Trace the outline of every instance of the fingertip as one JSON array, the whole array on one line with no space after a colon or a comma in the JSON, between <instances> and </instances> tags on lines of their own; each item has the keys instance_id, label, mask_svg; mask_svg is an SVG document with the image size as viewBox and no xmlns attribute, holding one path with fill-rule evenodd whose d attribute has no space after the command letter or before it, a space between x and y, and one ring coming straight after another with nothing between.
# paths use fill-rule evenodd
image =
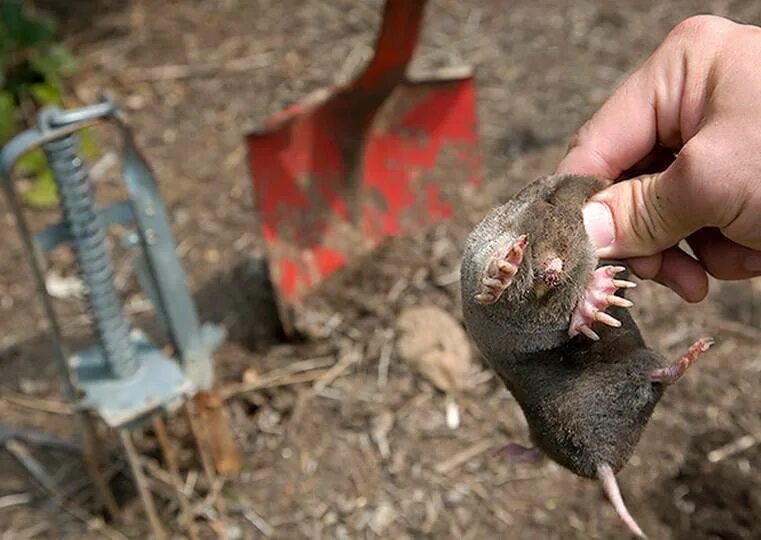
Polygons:
<instances>
[{"instance_id":1,"label":"fingertip","mask_svg":"<svg viewBox=\"0 0 761 540\"><path fill-rule=\"evenodd\" d=\"M626 260L633 273L641 279L653 279L657 276L661 269L662 263L662 253L657 253L651 256L635 257Z\"/></svg>"},{"instance_id":2,"label":"fingertip","mask_svg":"<svg viewBox=\"0 0 761 540\"><path fill-rule=\"evenodd\" d=\"M605 102L571 139L567 152L557 167L558 172L572 172L592 175L612 180L618 178L622 172L632 167L651 152L657 141L657 122L655 104L655 88L650 64L646 63L626 80Z\"/></svg>"},{"instance_id":3,"label":"fingertip","mask_svg":"<svg viewBox=\"0 0 761 540\"><path fill-rule=\"evenodd\" d=\"M583 146L572 143L567 153L561 160L557 167L556 172L561 173L568 173L581 174L593 176L603 179L612 180L618 177L620 173L608 163L588 145Z\"/></svg>"},{"instance_id":4,"label":"fingertip","mask_svg":"<svg viewBox=\"0 0 761 540\"><path fill-rule=\"evenodd\" d=\"M688 242L697 257L710 275L721 280L732 280L749 279L761 275L761 252L757 251L734 242L722 234L720 230L715 228L704 228L689 236Z\"/></svg>"},{"instance_id":5,"label":"fingertip","mask_svg":"<svg viewBox=\"0 0 761 540\"><path fill-rule=\"evenodd\" d=\"M707 273L700 263L679 248L673 247L664 252L660 271L653 280L670 288L688 303L699 303L707 297L709 285Z\"/></svg>"},{"instance_id":6,"label":"fingertip","mask_svg":"<svg viewBox=\"0 0 761 540\"><path fill-rule=\"evenodd\" d=\"M675 276L671 277L672 278L659 276L652 280L666 287L679 296L683 301L693 304L701 303L707 295L708 290L706 280L706 287L693 288L689 285L681 282L679 277Z\"/></svg>"}]
</instances>

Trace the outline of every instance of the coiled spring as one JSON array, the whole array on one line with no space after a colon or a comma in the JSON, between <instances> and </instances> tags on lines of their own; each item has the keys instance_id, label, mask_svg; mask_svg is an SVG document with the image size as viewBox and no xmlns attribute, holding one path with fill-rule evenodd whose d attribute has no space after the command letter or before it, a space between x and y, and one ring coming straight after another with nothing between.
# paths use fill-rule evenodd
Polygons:
<instances>
[{"instance_id":1,"label":"coiled spring","mask_svg":"<svg viewBox=\"0 0 761 540\"><path fill-rule=\"evenodd\" d=\"M139 366L135 349L129 338L130 326L122 312L121 303L115 286L111 261L107 250L105 227L96 209L88 172L84 163L77 153L79 142L77 134L72 134L42 145L58 187L64 219L68 224L82 278L88 289L88 300L90 309L107 361L115 377L124 378L134 374Z\"/></svg>"}]
</instances>

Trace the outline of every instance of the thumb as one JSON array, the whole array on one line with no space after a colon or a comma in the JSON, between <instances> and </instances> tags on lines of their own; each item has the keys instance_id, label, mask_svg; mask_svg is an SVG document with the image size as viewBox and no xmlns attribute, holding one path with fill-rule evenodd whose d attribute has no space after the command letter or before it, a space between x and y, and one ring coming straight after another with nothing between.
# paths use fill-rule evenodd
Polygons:
<instances>
[{"instance_id":1,"label":"thumb","mask_svg":"<svg viewBox=\"0 0 761 540\"><path fill-rule=\"evenodd\" d=\"M689 180L681 174L684 167L678 158L667 170L661 173L642 176L618 182L595 194L583 209L584 224L588 235L602 258L621 258L653 255L677 244L689 235L705 225Z\"/></svg>"}]
</instances>

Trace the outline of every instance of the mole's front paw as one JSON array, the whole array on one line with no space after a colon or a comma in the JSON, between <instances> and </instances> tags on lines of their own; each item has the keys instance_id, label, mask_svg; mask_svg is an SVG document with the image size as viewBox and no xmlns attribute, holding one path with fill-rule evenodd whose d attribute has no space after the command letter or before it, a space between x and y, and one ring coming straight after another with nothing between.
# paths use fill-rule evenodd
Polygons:
<instances>
[{"instance_id":1,"label":"mole's front paw","mask_svg":"<svg viewBox=\"0 0 761 540\"><path fill-rule=\"evenodd\" d=\"M487 263L481 283L480 293L475 296L475 300L480 303L486 305L495 303L500 297L504 291L512 282L523 259L524 250L527 243L527 235L520 235L515 241L497 249Z\"/></svg>"},{"instance_id":2,"label":"mole's front paw","mask_svg":"<svg viewBox=\"0 0 761 540\"><path fill-rule=\"evenodd\" d=\"M595 270L592 280L587 287L584 295L575 308L571 318L569 333L571 337L581 333L593 340L600 340L599 336L590 327L596 321L614 327L620 327L622 323L604 311L611 305L628 308L634 304L630 301L614 294L619 288L631 288L637 286L633 282L615 279L616 275L626 269L621 266L604 266Z\"/></svg>"}]
</instances>

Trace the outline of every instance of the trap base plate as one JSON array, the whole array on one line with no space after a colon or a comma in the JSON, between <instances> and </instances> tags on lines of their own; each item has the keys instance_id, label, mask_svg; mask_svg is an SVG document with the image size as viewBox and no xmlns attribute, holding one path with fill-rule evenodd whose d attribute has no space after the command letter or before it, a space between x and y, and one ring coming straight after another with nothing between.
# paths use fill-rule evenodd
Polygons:
<instances>
[{"instance_id":1,"label":"trap base plate","mask_svg":"<svg viewBox=\"0 0 761 540\"><path fill-rule=\"evenodd\" d=\"M101 348L96 345L80 351L69 359L69 365L75 377L75 384L84 394L79 406L96 411L106 424L113 428L120 427L140 419L148 413L161 408L172 409L181 404L195 389L193 383L181 370L177 362L166 356L157 348L139 331L133 330L130 337L136 349L140 366L134 374L127 378L116 378L109 370Z\"/></svg>"}]
</instances>

